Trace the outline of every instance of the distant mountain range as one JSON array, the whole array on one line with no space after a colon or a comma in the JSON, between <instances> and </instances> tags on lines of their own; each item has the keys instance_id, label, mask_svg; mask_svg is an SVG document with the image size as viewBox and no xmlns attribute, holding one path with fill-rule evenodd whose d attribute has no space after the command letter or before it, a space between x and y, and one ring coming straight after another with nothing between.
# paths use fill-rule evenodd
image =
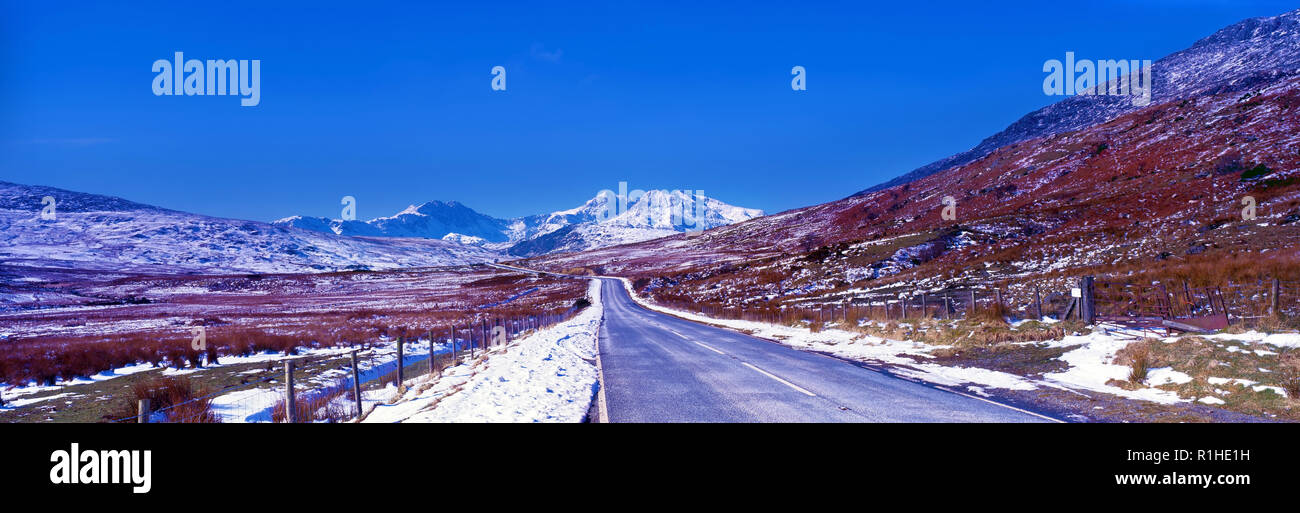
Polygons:
<instances>
[{"instance_id":1,"label":"distant mountain range","mask_svg":"<svg viewBox=\"0 0 1300 513\"><path fill-rule=\"evenodd\" d=\"M507 220L491 218L458 203L437 201L410 207L394 215L364 222L298 217L267 223L203 216L133 202L119 198L40 186L0 182L0 265L123 272L170 273L242 272L277 273L388 269L471 264L499 260L512 255L531 255L611 246L728 224L761 216L761 211L730 206L714 199L653 190L633 202L614 216L606 215L607 197L601 196L573 209ZM693 202L699 201L700 223L693 223L670 215ZM55 198L55 219L45 220L40 217L45 195Z\"/></svg>"},{"instance_id":2,"label":"distant mountain range","mask_svg":"<svg viewBox=\"0 0 1300 513\"><path fill-rule=\"evenodd\" d=\"M275 221L275 225L348 236L438 239L485 247L515 256L532 256L555 252L577 251L643 241L693 230L702 230L749 220L764 215L761 210L736 207L712 198L680 191L653 190L631 199L622 207L610 202L618 200L611 194L598 195L577 208L510 219L500 219L485 215L457 202L434 201L410 206L394 215L364 221L295 216Z\"/></svg>"},{"instance_id":3,"label":"distant mountain range","mask_svg":"<svg viewBox=\"0 0 1300 513\"><path fill-rule=\"evenodd\" d=\"M114 197L82 193L55 188L0 182L0 264L5 266L169 273L233 272L274 273L391 269L410 267L455 265L493 261L502 255L485 248L438 240L357 237L346 237L265 223L203 216L141 204ZM42 197L50 196L56 199L54 220L41 220Z\"/></svg>"}]
</instances>

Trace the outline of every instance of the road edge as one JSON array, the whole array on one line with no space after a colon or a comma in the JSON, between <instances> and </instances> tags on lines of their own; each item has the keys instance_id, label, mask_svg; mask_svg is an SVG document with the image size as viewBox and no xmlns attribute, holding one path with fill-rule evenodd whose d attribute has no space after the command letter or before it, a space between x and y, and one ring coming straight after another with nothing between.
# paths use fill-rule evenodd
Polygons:
<instances>
[{"instance_id":1,"label":"road edge","mask_svg":"<svg viewBox=\"0 0 1300 513\"><path fill-rule=\"evenodd\" d=\"M596 400L597 404L597 416L594 423L609 423L609 420L606 397L606 382L603 370L603 365L601 357L601 337L600 333L605 329L605 320L604 311L602 310L601 320L600 325L597 330L596 343L596 363L598 378L598 384Z\"/></svg>"},{"instance_id":2,"label":"road edge","mask_svg":"<svg viewBox=\"0 0 1300 513\"><path fill-rule=\"evenodd\" d=\"M821 356L853 365L896 379L902 379L945 392L974 399L1046 420L1053 423L1068 424L1068 421L991 399L979 397L955 390L941 384L922 380L904 379L891 373L883 372L864 365L864 362L816 351L807 351ZM729 326L699 321L676 315L670 311L651 309L637 301L638 297L629 280L621 277L608 277L621 283L624 289L633 300L634 304L649 311L671 316L685 321L706 326L723 329L758 340L778 345L800 351L804 350L784 343L780 341L762 337Z\"/></svg>"}]
</instances>

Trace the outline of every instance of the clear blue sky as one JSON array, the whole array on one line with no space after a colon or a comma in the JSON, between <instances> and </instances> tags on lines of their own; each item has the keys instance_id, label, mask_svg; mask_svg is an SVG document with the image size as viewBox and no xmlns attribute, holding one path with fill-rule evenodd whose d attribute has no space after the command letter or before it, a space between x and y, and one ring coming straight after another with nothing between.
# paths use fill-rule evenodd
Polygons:
<instances>
[{"instance_id":1,"label":"clear blue sky","mask_svg":"<svg viewBox=\"0 0 1300 513\"><path fill-rule=\"evenodd\" d=\"M296 214L337 217L344 194L358 198L358 218L391 215L407 205L436 199L460 201L486 214L505 217L569 208L624 180L633 188L697 189L730 203L774 212L840 198L971 146L1030 111L1053 101L1041 93L1043 62L1073 50L1082 58L1157 59L1242 18L1283 13L1295 4L1269 1L1011 2L745 2L469 4L363 2L324 8L264 2L67 3L4 0L0 20L0 180L100 193L192 212L265 221ZM236 97L153 96L151 64L178 51L197 59L261 59L261 105L241 108ZM808 69L808 91L792 92L790 69L797 64ZM498 64L507 67L507 92L492 92L490 69Z\"/></svg>"}]
</instances>

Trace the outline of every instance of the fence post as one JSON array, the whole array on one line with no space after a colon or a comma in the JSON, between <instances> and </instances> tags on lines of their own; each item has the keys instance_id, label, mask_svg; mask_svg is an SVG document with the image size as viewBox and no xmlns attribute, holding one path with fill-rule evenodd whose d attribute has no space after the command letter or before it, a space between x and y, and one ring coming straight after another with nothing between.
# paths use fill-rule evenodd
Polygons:
<instances>
[{"instance_id":1,"label":"fence post","mask_svg":"<svg viewBox=\"0 0 1300 513\"><path fill-rule=\"evenodd\" d=\"M1090 276L1085 276L1080 279L1079 286L1081 291L1080 306L1080 319L1086 324L1093 324L1095 319L1094 288L1094 277Z\"/></svg>"},{"instance_id":2,"label":"fence post","mask_svg":"<svg viewBox=\"0 0 1300 513\"><path fill-rule=\"evenodd\" d=\"M453 322L453 326L449 328L449 338L451 346L452 356L452 361L454 364L457 360L457 350L456 331Z\"/></svg>"},{"instance_id":3,"label":"fence post","mask_svg":"<svg viewBox=\"0 0 1300 513\"><path fill-rule=\"evenodd\" d=\"M1000 288L995 288L995 299L996 303L995 308L1000 307L1003 305L1002 293Z\"/></svg>"},{"instance_id":4,"label":"fence post","mask_svg":"<svg viewBox=\"0 0 1300 513\"><path fill-rule=\"evenodd\" d=\"M969 316L975 312L976 304L976 296L974 288L971 288L969 291L970 304L968 305L967 314Z\"/></svg>"},{"instance_id":5,"label":"fence post","mask_svg":"<svg viewBox=\"0 0 1300 513\"><path fill-rule=\"evenodd\" d=\"M404 382L404 350L403 352L404 342L403 337L399 336L397 339L397 380L396 387L400 390Z\"/></svg>"},{"instance_id":6,"label":"fence post","mask_svg":"<svg viewBox=\"0 0 1300 513\"><path fill-rule=\"evenodd\" d=\"M951 296L949 295L944 297L944 314L943 318L946 320L950 319L952 314L951 307Z\"/></svg>"},{"instance_id":7,"label":"fence post","mask_svg":"<svg viewBox=\"0 0 1300 513\"><path fill-rule=\"evenodd\" d=\"M352 369L353 387L353 396L356 406L357 417L359 421L362 415L361 384L359 378L359 374L358 351L354 349L350 352Z\"/></svg>"},{"instance_id":8,"label":"fence post","mask_svg":"<svg viewBox=\"0 0 1300 513\"><path fill-rule=\"evenodd\" d=\"M429 373L431 376L434 375L435 370L435 356L436 352L435 345L435 340L433 330L431 329L428 334L429 346L429 366L430 368Z\"/></svg>"},{"instance_id":9,"label":"fence post","mask_svg":"<svg viewBox=\"0 0 1300 513\"><path fill-rule=\"evenodd\" d=\"M926 303L927 297L926 293L922 292L920 297L921 317L925 317L927 314L927 305Z\"/></svg>"},{"instance_id":10,"label":"fence post","mask_svg":"<svg viewBox=\"0 0 1300 513\"><path fill-rule=\"evenodd\" d=\"M137 422L142 424L149 422L150 413L150 401L147 397L138 401L138 413Z\"/></svg>"},{"instance_id":11,"label":"fence post","mask_svg":"<svg viewBox=\"0 0 1300 513\"><path fill-rule=\"evenodd\" d=\"M1280 280L1277 278L1273 278L1271 285L1271 305L1270 312L1272 316L1280 317Z\"/></svg>"},{"instance_id":12,"label":"fence post","mask_svg":"<svg viewBox=\"0 0 1300 513\"><path fill-rule=\"evenodd\" d=\"M1040 289L1038 284L1035 284L1035 301L1037 320L1041 321L1043 317L1042 312L1042 307Z\"/></svg>"},{"instance_id":13,"label":"fence post","mask_svg":"<svg viewBox=\"0 0 1300 513\"><path fill-rule=\"evenodd\" d=\"M287 423L296 423L295 415L294 378L293 379L294 363L292 360L287 360L285 364L285 410Z\"/></svg>"},{"instance_id":14,"label":"fence post","mask_svg":"<svg viewBox=\"0 0 1300 513\"><path fill-rule=\"evenodd\" d=\"M906 299L904 295L900 293L898 297L899 297L900 307L901 311L901 315L900 319L907 319L907 306Z\"/></svg>"}]
</instances>

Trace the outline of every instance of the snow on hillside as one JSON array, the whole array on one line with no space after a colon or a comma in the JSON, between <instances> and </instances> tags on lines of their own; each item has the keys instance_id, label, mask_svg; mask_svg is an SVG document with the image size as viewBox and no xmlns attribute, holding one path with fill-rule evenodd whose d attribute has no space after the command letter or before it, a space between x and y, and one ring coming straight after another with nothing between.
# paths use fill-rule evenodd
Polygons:
<instances>
[{"instance_id":1,"label":"snow on hillside","mask_svg":"<svg viewBox=\"0 0 1300 513\"><path fill-rule=\"evenodd\" d=\"M438 239L501 250L517 256L530 256L553 252L578 251L643 241L687 231L707 229L739 222L762 216L762 210L737 207L709 197L677 191L652 190L621 204L610 194L600 194L576 208L506 220L493 218L455 202L430 202L417 206L413 205L395 215L364 221L345 221L314 217L293 216L279 220L273 224L327 233L381 237Z\"/></svg>"},{"instance_id":2,"label":"snow on hillside","mask_svg":"<svg viewBox=\"0 0 1300 513\"><path fill-rule=\"evenodd\" d=\"M492 261L499 255L489 250L443 241L415 239L377 239L340 236L256 222L203 216L148 206L110 197L0 181L0 259L9 264L122 271L132 269L169 273L198 272L307 272L352 269L388 269L406 267L451 265ZM56 198L56 219L40 220L40 199L46 195Z\"/></svg>"},{"instance_id":3,"label":"snow on hillside","mask_svg":"<svg viewBox=\"0 0 1300 513\"><path fill-rule=\"evenodd\" d=\"M394 215L365 221L331 219L320 217L293 216L278 220L272 224L350 236L363 236L441 239L451 233L483 239L490 242L504 242L508 240L505 234L506 222L487 216L456 202L431 201L420 205L411 205Z\"/></svg>"}]
</instances>

